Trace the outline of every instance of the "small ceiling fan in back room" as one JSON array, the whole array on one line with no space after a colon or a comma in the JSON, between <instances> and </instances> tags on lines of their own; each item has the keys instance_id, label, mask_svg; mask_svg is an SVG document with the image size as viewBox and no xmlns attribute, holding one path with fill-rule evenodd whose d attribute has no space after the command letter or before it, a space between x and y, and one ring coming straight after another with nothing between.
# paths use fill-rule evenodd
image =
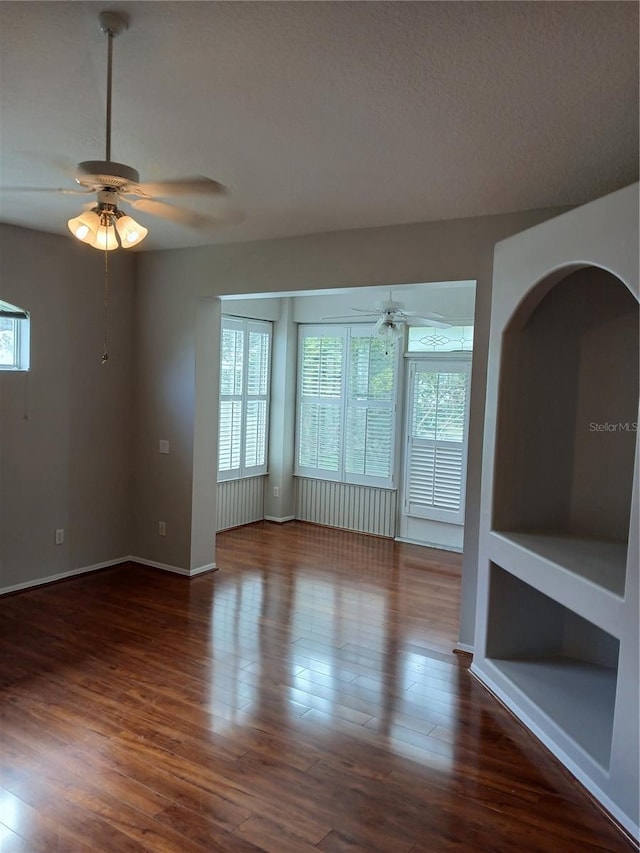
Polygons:
<instances>
[{"instance_id":1,"label":"small ceiling fan in back room","mask_svg":"<svg viewBox=\"0 0 640 853\"><path fill-rule=\"evenodd\" d=\"M113 39L128 27L128 19L115 11L102 11L99 15L99 25L107 40L107 62L105 160L92 160L79 162L75 176L77 188L64 189L21 187L4 188L12 191L53 192L95 197L80 214L68 221L69 230L79 240L102 251L110 251L120 247L128 249L141 244L149 230L120 208L123 206L194 228L209 229L230 220L229 216L204 214L173 205L158 199L169 197L200 196L228 197L228 188L211 178L199 176L179 178L156 182L141 183L138 171L131 166L111 160L111 117L112 93Z\"/></svg>"},{"instance_id":2,"label":"small ceiling fan in back room","mask_svg":"<svg viewBox=\"0 0 640 853\"><path fill-rule=\"evenodd\" d=\"M419 313L405 310L404 303L392 299L392 295L390 291L388 300L379 300L375 302L372 310L353 307L351 310L357 313L349 315L322 317L326 320L341 320L362 321L376 319L374 333L387 337L400 336L405 325L429 326L439 328L449 328L450 324L445 321L443 315L432 312Z\"/></svg>"}]
</instances>

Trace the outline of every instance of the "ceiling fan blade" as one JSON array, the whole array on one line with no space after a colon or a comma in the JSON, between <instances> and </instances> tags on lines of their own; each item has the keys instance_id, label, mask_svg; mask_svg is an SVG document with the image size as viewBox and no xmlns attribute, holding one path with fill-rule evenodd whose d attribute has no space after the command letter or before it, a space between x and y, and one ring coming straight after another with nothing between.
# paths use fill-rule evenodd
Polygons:
<instances>
[{"instance_id":1,"label":"ceiling fan blade","mask_svg":"<svg viewBox=\"0 0 640 853\"><path fill-rule=\"evenodd\" d=\"M5 192L28 192L51 193L57 193L71 195L81 195L92 194L93 190L88 189L82 190L59 188L43 187L11 186L5 186L0 188L0 191Z\"/></svg>"},{"instance_id":2,"label":"ceiling fan blade","mask_svg":"<svg viewBox=\"0 0 640 853\"><path fill-rule=\"evenodd\" d=\"M325 320L350 320L354 321L357 319L364 319L364 317L357 318L352 315L338 315L324 316L320 319ZM368 316L374 317L378 314L369 314Z\"/></svg>"},{"instance_id":3,"label":"ceiling fan blade","mask_svg":"<svg viewBox=\"0 0 640 853\"><path fill-rule=\"evenodd\" d=\"M209 195L226 196L230 193L227 188L219 182L203 176L195 176L158 182L128 183L126 188L127 192L144 197L161 197L195 195Z\"/></svg>"},{"instance_id":4,"label":"ceiling fan blade","mask_svg":"<svg viewBox=\"0 0 640 853\"><path fill-rule=\"evenodd\" d=\"M404 319L407 325L423 325L438 328L450 328L451 324L443 320L436 319L432 316L426 316L426 317L414 315L407 315Z\"/></svg>"},{"instance_id":5,"label":"ceiling fan blade","mask_svg":"<svg viewBox=\"0 0 640 853\"><path fill-rule=\"evenodd\" d=\"M123 200L137 210L194 228L205 230L221 225L228 224L232 221L239 221L240 214L221 214L217 216L211 216L202 214L152 199L142 198L134 200Z\"/></svg>"},{"instance_id":6,"label":"ceiling fan blade","mask_svg":"<svg viewBox=\"0 0 640 853\"><path fill-rule=\"evenodd\" d=\"M444 320L444 315L440 314L436 312L426 312L422 314L418 314L418 312L410 311L403 311L399 312L409 317L418 317L421 319L425 319Z\"/></svg>"}]
</instances>

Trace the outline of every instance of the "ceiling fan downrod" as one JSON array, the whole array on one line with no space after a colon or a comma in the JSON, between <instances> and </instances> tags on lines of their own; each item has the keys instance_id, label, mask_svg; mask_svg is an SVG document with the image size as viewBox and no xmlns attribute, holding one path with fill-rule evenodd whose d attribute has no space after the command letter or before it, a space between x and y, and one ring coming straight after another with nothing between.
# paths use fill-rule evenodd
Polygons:
<instances>
[{"instance_id":1,"label":"ceiling fan downrod","mask_svg":"<svg viewBox=\"0 0 640 853\"><path fill-rule=\"evenodd\" d=\"M106 104L106 137L105 160L111 162L111 117L112 95L112 73L113 51L113 38L118 35L128 27L128 22L123 16L116 12L106 10L101 12L99 16L100 28L107 38L107 81Z\"/></svg>"}]
</instances>

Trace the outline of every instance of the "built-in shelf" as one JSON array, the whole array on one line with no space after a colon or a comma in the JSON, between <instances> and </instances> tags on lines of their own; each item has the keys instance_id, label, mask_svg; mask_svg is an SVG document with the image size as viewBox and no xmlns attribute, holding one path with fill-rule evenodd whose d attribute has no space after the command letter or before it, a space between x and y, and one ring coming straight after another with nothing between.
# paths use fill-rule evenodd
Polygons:
<instances>
[{"instance_id":1,"label":"built-in shelf","mask_svg":"<svg viewBox=\"0 0 640 853\"><path fill-rule=\"evenodd\" d=\"M472 671L525 723L633 836L640 831L640 780L638 631L639 617L638 409L640 380L638 280L638 185L624 189L496 245L487 382L475 645Z\"/></svg>"},{"instance_id":2,"label":"built-in shelf","mask_svg":"<svg viewBox=\"0 0 640 853\"><path fill-rule=\"evenodd\" d=\"M500 537L526 550L603 588L620 596L624 596L627 556L627 543L611 540L592 539L564 534L550 533L498 531Z\"/></svg>"},{"instance_id":3,"label":"built-in shelf","mask_svg":"<svg viewBox=\"0 0 640 853\"><path fill-rule=\"evenodd\" d=\"M565 657L507 660L495 659L491 661L497 670L525 695L527 699L550 718L552 722L576 742L596 761L605 769L609 766L614 715L617 678L617 669L596 665Z\"/></svg>"},{"instance_id":4,"label":"built-in shelf","mask_svg":"<svg viewBox=\"0 0 640 853\"><path fill-rule=\"evenodd\" d=\"M495 564L490 565L489 628L487 639L487 659L527 697L529 703L541 711L580 745L603 767L608 767L610 758L620 640L562 604Z\"/></svg>"}]
</instances>

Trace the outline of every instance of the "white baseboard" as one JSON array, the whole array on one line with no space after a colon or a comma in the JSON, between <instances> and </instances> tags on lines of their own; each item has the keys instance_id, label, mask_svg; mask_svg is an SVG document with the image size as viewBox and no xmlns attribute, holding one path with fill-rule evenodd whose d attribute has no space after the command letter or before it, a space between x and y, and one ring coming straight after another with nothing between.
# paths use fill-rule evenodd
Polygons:
<instances>
[{"instance_id":1,"label":"white baseboard","mask_svg":"<svg viewBox=\"0 0 640 853\"><path fill-rule=\"evenodd\" d=\"M102 569L112 567L129 561L131 558L127 556L122 557L86 566L60 573L27 581L12 585L8 587L0 588L0 596L14 592L16 592L70 578Z\"/></svg>"},{"instance_id":2,"label":"white baseboard","mask_svg":"<svg viewBox=\"0 0 640 853\"><path fill-rule=\"evenodd\" d=\"M435 543L408 538L406 537L396 536L393 540L403 543L417 545L434 549L447 551L449 552L462 553L464 548L458 546L448 545L440 543Z\"/></svg>"},{"instance_id":3,"label":"white baseboard","mask_svg":"<svg viewBox=\"0 0 640 853\"><path fill-rule=\"evenodd\" d=\"M272 522L279 523L283 523L295 520L295 516L293 515L283 517L279 517L265 516L265 520Z\"/></svg>"},{"instance_id":4,"label":"white baseboard","mask_svg":"<svg viewBox=\"0 0 640 853\"><path fill-rule=\"evenodd\" d=\"M171 573L187 577L193 577L217 569L216 563L212 563L201 566L191 570L135 556L129 556L126 560L137 563L145 566L154 568Z\"/></svg>"},{"instance_id":5,"label":"white baseboard","mask_svg":"<svg viewBox=\"0 0 640 853\"><path fill-rule=\"evenodd\" d=\"M188 577L195 577L206 572L218 570L216 564L212 563L201 566L191 570L181 568L133 556L125 556L86 566L60 573L19 583L6 587L0 588L0 596L32 588L107 568L113 567L123 563L132 562Z\"/></svg>"},{"instance_id":6,"label":"white baseboard","mask_svg":"<svg viewBox=\"0 0 640 853\"><path fill-rule=\"evenodd\" d=\"M193 577L212 571L217 571L218 568L215 562L213 562L190 570L189 577Z\"/></svg>"}]
</instances>

